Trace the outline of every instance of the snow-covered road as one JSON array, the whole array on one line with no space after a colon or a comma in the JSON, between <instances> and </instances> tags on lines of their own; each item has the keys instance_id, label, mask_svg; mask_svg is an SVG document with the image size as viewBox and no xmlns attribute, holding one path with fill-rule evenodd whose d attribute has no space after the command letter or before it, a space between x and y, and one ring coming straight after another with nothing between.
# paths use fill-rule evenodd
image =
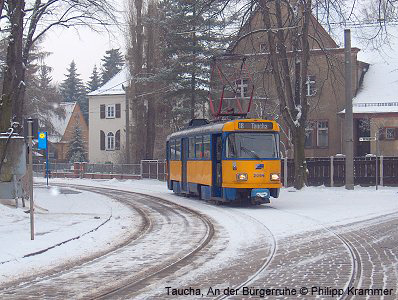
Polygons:
<instances>
[{"instance_id":1,"label":"snow-covered road","mask_svg":"<svg viewBox=\"0 0 398 300\"><path fill-rule=\"evenodd\" d=\"M167 298L174 299L173 288L194 288L201 292L200 297L193 294L181 298L199 298L204 297L222 299L223 295L208 294L210 288L218 288L222 291L226 288L240 288L240 293L236 298L241 299L244 286L277 288L284 287L297 288L316 285L330 287L337 290L346 288L350 285L366 288L394 288L394 294L383 299L395 299L398 279L398 237L393 228L398 215L398 188L381 188L378 192L371 188L356 187L355 191L347 191L342 188L328 188L324 187L308 188L298 192L293 189L283 189L280 198L272 200L271 205L243 208L239 207L215 206L198 200L176 196L167 190L164 183L153 180L127 181L107 180L98 181L88 180L70 180L52 179L49 184L74 184L98 187L106 187L156 196L195 210L209 217L214 224L215 232L211 242L187 264L181 266L168 274L146 281L144 285L125 294L111 297L146 299ZM139 245L146 251L131 252L131 261L125 257L126 264L108 262L108 268L125 268L130 277L137 273L141 265L135 261L143 252L165 254L164 259L173 255L166 252L176 246L183 250L185 246L193 245L198 242L188 243L197 235L183 229L176 238L175 234L170 234L170 245L161 246L152 240ZM101 280L90 279L80 268L80 278L88 280L87 285L92 284L91 291L101 286ZM97 230L91 238L102 240L109 238L109 231ZM185 228L173 217L161 223L180 228ZM43 253L41 262L44 267L47 259L53 255ZM78 297L85 294L75 294L62 290L61 295L74 295ZM122 232L123 225L113 231L113 235ZM31 264L29 260L20 259L15 261ZM102 267L96 266L92 271L94 275L96 267L100 273ZM174 232L165 226L163 230ZM13 296L19 295L14 289ZM0 264L0 274L4 273ZM77 256L85 254L75 252ZM12 277L12 271L6 274ZM94 200L99 196L90 197ZM5 254L1 252L0 259ZM315 298L319 293L309 298ZM80 244L78 240L72 242ZM121 280L129 278L125 276Z\"/></svg>"}]
</instances>

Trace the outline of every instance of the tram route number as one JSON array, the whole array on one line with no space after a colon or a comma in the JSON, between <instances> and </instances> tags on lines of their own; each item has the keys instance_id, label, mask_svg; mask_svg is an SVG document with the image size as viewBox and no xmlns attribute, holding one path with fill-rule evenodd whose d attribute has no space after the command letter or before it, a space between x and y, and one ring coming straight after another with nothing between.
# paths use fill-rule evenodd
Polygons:
<instances>
[{"instance_id":1,"label":"tram route number","mask_svg":"<svg viewBox=\"0 0 398 300\"><path fill-rule=\"evenodd\" d=\"M271 122L238 122L238 128L240 129L244 129L261 130L269 130L273 129L273 123Z\"/></svg>"}]
</instances>

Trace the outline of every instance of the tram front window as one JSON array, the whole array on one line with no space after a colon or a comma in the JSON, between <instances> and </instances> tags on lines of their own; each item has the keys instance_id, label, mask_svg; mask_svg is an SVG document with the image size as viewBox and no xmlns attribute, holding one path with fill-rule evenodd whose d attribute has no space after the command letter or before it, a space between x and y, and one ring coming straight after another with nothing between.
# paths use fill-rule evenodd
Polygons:
<instances>
[{"instance_id":1,"label":"tram front window","mask_svg":"<svg viewBox=\"0 0 398 300\"><path fill-rule=\"evenodd\" d=\"M255 159L274 158L278 158L278 142L279 136L274 133L244 133L232 133L228 135L226 147L226 158L243 159Z\"/></svg>"}]
</instances>

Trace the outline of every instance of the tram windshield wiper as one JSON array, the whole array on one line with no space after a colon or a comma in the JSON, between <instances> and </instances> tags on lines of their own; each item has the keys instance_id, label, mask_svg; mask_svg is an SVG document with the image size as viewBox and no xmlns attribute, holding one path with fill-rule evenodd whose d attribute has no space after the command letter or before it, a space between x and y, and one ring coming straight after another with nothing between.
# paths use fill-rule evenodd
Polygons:
<instances>
[{"instance_id":1,"label":"tram windshield wiper","mask_svg":"<svg viewBox=\"0 0 398 300\"><path fill-rule=\"evenodd\" d=\"M243 146L240 146L240 150L242 150L252 156L253 158L260 159L260 158L254 151L250 150Z\"/></svg>"}]
</instances>

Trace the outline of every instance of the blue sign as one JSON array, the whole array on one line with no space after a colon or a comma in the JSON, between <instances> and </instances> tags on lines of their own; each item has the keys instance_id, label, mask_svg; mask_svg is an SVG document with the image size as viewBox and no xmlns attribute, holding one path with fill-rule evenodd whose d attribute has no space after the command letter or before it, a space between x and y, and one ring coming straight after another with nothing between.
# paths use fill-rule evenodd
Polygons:
<instances>
[{"instance_id":1,"label":"blue sign","mask_svg":"<svg viewBox=\"0 0 398 300\"><path fill-rule=\"evenodd\" d=\"M38 148L39 150L43 150L47 149L47 132L39 132L38 135Z\"/></svg>"}]
</instances>

